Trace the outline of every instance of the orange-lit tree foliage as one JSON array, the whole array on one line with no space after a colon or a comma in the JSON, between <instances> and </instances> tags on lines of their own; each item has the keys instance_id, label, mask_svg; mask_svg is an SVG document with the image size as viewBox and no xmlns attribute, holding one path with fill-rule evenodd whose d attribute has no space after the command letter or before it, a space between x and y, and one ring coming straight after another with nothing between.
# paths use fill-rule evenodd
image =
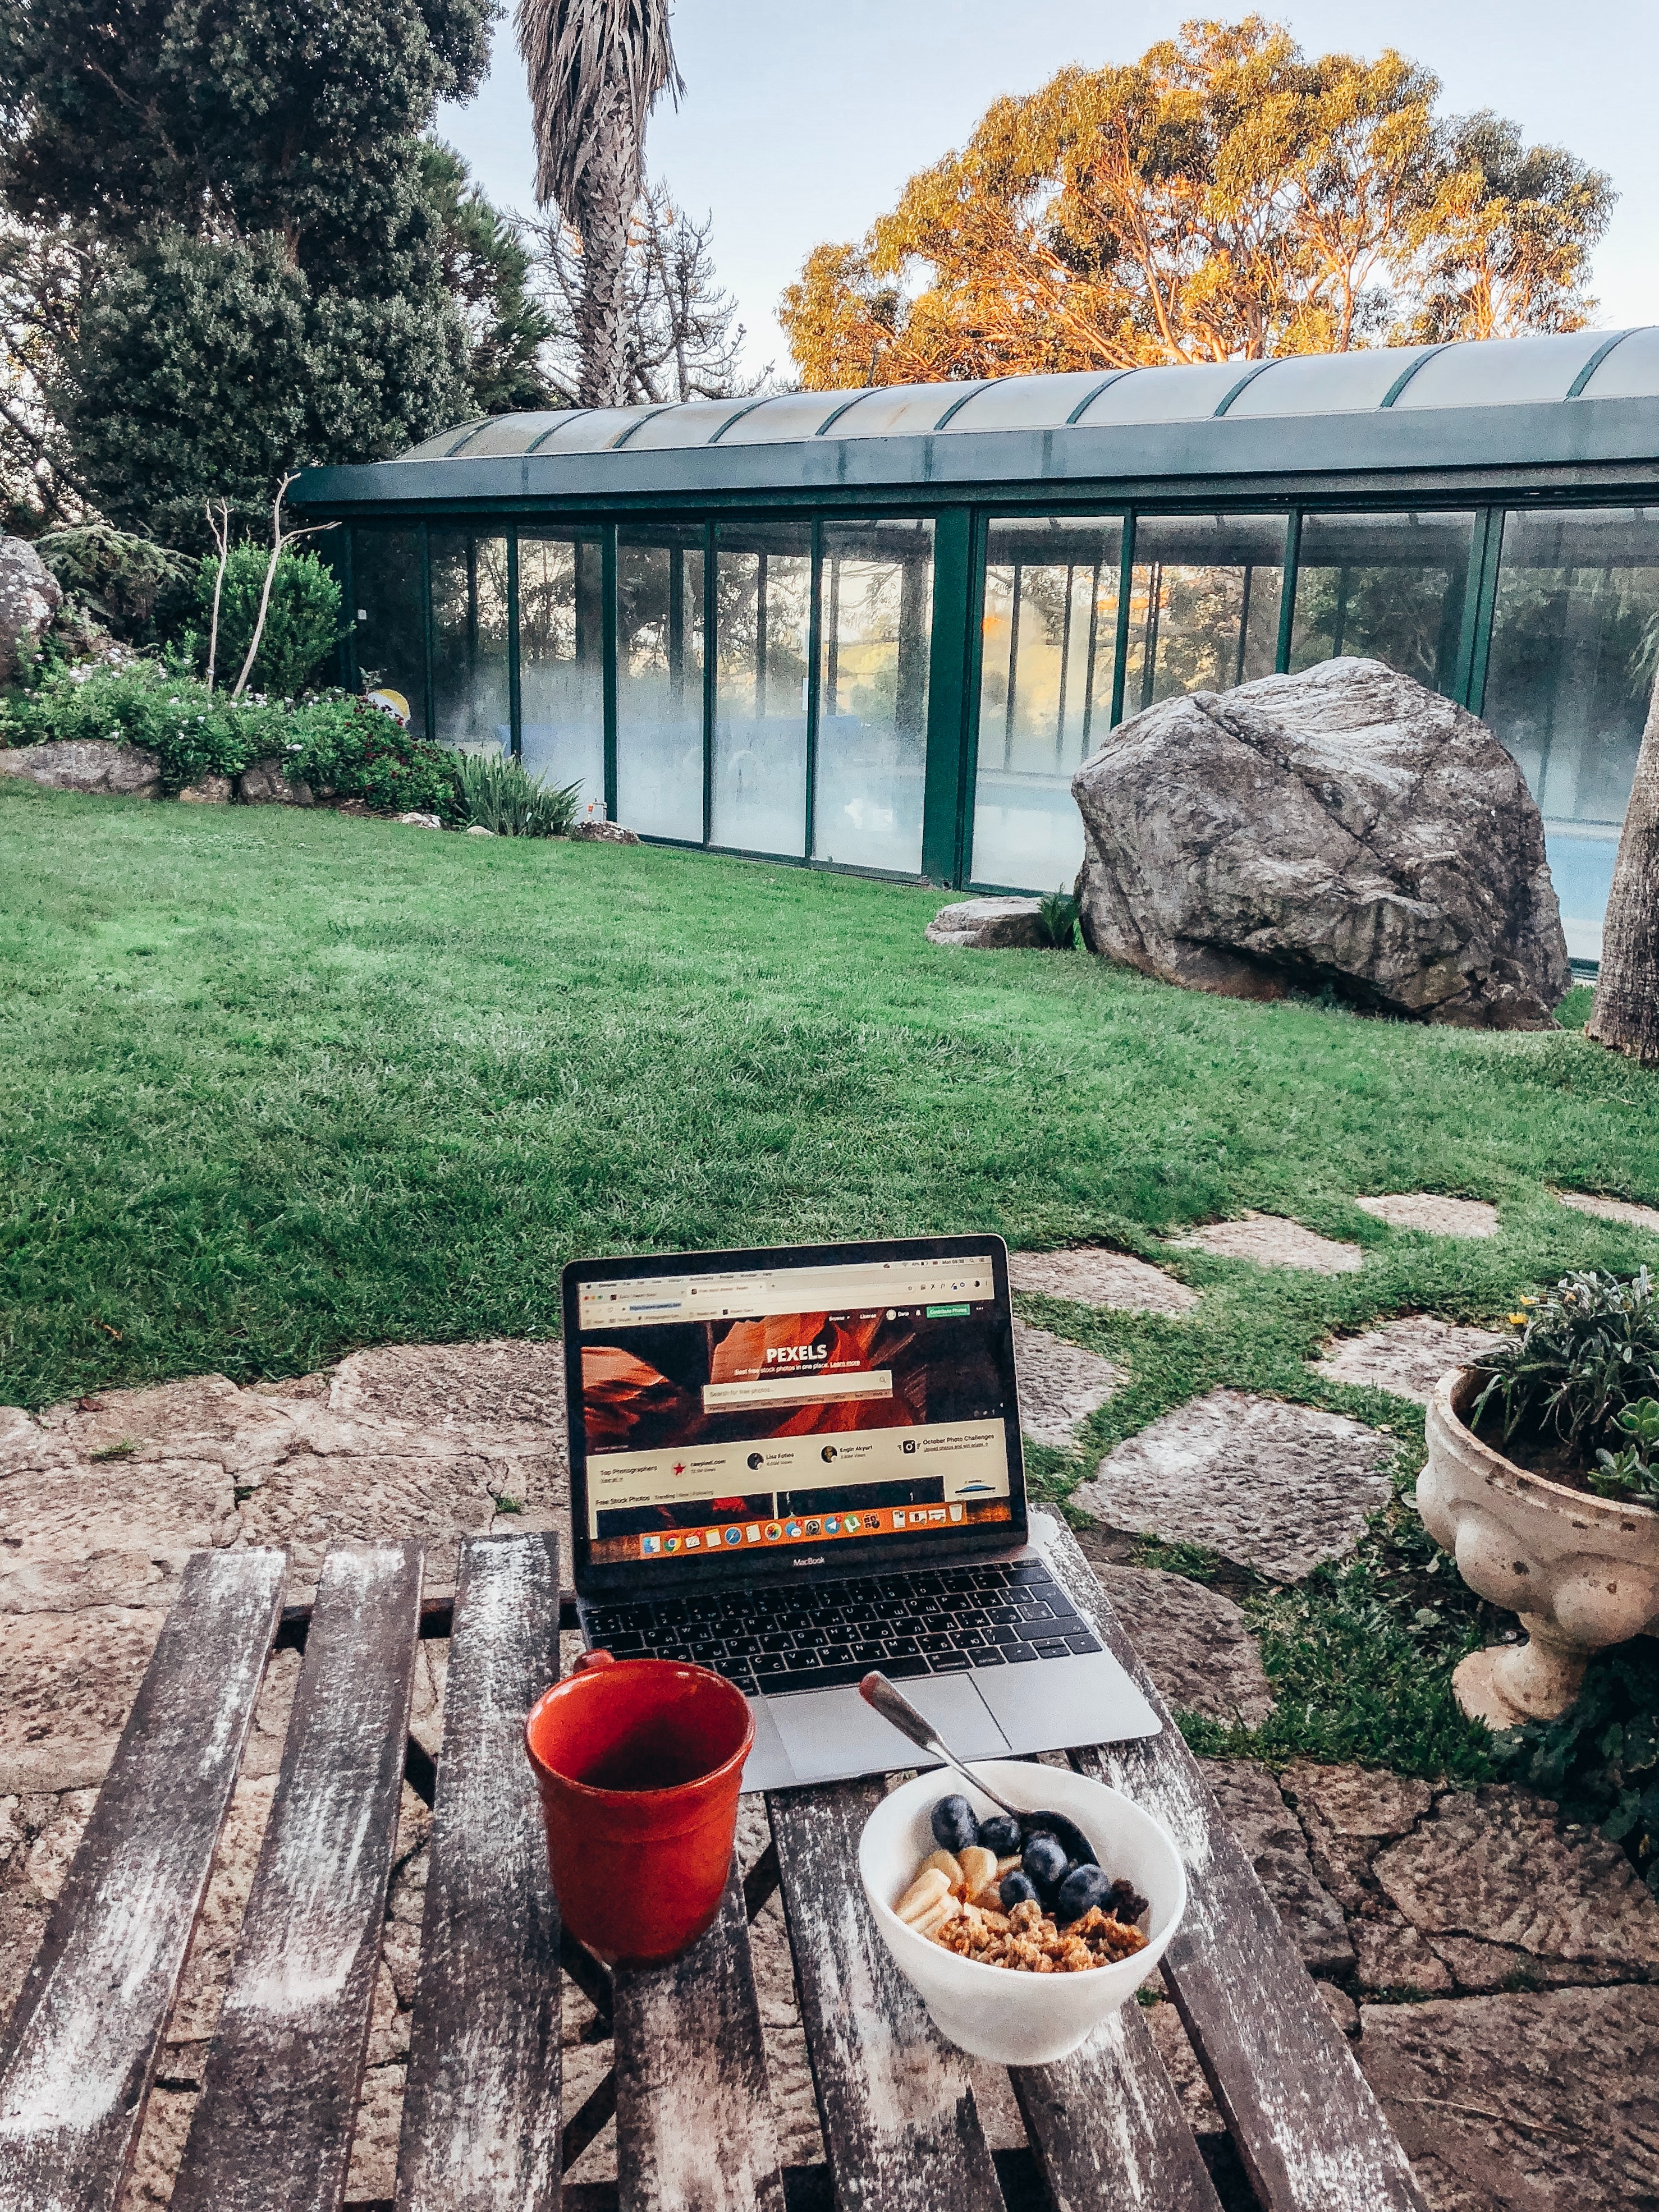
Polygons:
<instances>
[{"instance_id":1,"label":"orange-lit tree foliage","mask_svg":"<svg viewBox=\"0 0 1659 2212\"><path fill-rule=\"evenodd\" d=\"M1343 349L1394 336L1481 336L1577 326L1593 304L1583 296L1589 252L1613 198L1607 179L1559 149L1526 149L1516 128L1494 117L1437 118L1437 80L1391 50L1370 62L1340 53L1308 60L1286 30L1253 16L1235 26L1195 21L1127 67L1066 68L1033 95L996 101L963 149L915 177L862 243L818 246L784 296L780 313L803 382L816 388Z\"/></svg>"}]
</instances>

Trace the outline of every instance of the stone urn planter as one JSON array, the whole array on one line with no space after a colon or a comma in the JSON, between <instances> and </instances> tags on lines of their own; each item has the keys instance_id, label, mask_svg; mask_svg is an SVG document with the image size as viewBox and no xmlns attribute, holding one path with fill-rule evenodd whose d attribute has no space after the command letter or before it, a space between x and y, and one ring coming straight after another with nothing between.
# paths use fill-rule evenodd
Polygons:
<instances>
[{"instance_id":1,"label":"stone urn planter","mask_svg":"<svg viewBox=\"0 0 1659 2212\"><path fill-rule=\"evenodd\" d=\"M1455 1670L1453 1686L1462 1709L1497 1729L1511 1728L1529 1718L1553 1718L1573 1703L1592 1653L1644 1632L1659 1632L1659 1511L1579 1492L1523 1469L1471 1433L1464 1419L1480 1391L1480 1376L1468 1368L1443 1376L1430 1402L1426 1422L1428 1459L1417 1486L1418 1508L1431 1534L1455 1555L1460 1575L1480 1596L1517 1613L1528 1641L1472 1654Z\"/></svg>"}]
</instances>

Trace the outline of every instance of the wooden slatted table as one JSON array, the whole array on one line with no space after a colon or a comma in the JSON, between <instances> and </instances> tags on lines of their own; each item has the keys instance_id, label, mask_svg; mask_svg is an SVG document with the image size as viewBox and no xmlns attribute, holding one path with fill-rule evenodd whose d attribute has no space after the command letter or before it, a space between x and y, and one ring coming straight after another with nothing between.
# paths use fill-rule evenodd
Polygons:
<instances>
[{"instance_id":1,"label":"wooden slatted table","mask_svg":"<svg viewBox=\"0 0 1659 2212\"><path fill-rule=\"evenodd\" d=\"M1024 2162L989 2150L968 2062L937 2037L870 1921L855 1875L857 1834L882 1788L872 1779L770 1796L771 1844L741 1882L735 1869L715 1928L668 1969L610 1973L560 1932L520 1730L527 1707L556 1673L562 1613L556 1540L537 1534L466 1541L453 1604L422 1604L419 1548L397 1542L331 1552L312 1607L281 1610L286 1557L274 1550L199 1553L191 1560L37 1958L0 2045L0 2212L114 2212L125 2185L270 1650L298 1644L305 1658L263 1847L172 2201L178 2212L331 2212L343 2200L366 2057L402 1781L432 1804L433 1823L394 2212L555 2212L566 2172L615 2114L618 2184L562 2190L567 2212L1005 2212L1029 2203L1061 2212L1218 2212L1219 2198L1139 2008L1128 2005L1070 2060L1012 2076L1030 2148ZM1423 2212L1405 2157L1176 1730L1071 1755L1158 1814L1187 1858L1190 1909L1162 1968L1262 2212ZM781 1885L828 2166L781 2172L749 1936L750 1919ZM561 1966L614 2037L615 2066L566 2124L561 2117ZM1044 1524L1054 1571L1160 1712L1159 1699L1069 1534ZM406 1732L416 1639L451 1638L441 1756L435 1765Z\"/></svg>"}]
</instances>

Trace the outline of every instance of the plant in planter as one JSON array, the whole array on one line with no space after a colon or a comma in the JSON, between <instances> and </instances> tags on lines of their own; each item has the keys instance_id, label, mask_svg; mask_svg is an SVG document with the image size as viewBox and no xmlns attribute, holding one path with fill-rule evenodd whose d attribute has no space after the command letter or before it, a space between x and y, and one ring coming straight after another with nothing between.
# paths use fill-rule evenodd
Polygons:
<instances>
[{"instance_id":1,"label":"plant in planter","mask_svg":"<svg viewBox=\"0 0 1659 2212\"><path fill-rule=\"evenodd\" d=\"M1418 1483L1418 1505L1430 1533L1455 1554L1461 1576L1482 1597L1517 1612L1528 1641L1473 1654L1458 1667L1453 1683L1463 1709L1500 1729L1563 1713L1577 1693L1590 1653L1659 1626L1659 1302L1646 1269L1626 1280L1597 1270L1566 1276L1543 1298L1527 1298L1510 1320L1519 1334L1480 1364L1442 1378L1428 1411L1428 1462Z\"/></svg>"}]
</instances>

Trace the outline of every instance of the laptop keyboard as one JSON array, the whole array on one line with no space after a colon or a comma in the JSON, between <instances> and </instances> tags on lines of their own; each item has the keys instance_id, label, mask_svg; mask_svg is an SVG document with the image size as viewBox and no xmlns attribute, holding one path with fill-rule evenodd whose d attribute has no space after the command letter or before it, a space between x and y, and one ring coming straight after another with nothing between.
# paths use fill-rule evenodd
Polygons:
<instances>
[{"instance_id":1,"label":"laptop keyboard","mask_svg":"<svg viewBox=\"0 0 1659 2212\"><path fill-rule=\"evenodd\" d=\"M1102 1646L1040 1561L877 1574L796 1588L702 1592L654 1600L594 1602L583 1607L589 1641L621 1656L653 1656L703 1664L732 1680L747 1694L777 1694L854 1685L874 1667L898 1680L1097 1653Z\"/></svg>"}]
</instances>

